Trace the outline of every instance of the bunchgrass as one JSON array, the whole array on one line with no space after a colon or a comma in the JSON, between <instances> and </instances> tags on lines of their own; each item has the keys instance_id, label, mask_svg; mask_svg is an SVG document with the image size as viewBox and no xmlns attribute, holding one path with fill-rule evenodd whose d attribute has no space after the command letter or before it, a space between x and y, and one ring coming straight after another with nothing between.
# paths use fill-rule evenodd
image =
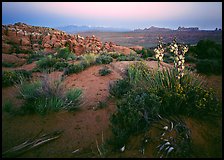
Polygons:
<instances>
[{"instance_id":1,"label":"bunchgrass","mask_svg":"<svg viewBox=\"0 0 224 160\"><path fill-rule=\"evenodd\" d=\"M20 98L24 99L25 101L24 105L21 107L22 111L23 114L34 113L41 114L39 115L44 115L51 112L54 112L62 110L74 111L78 108L80 103L80 99L82 92L80 89L71 89L67 91L66 91L61 78L60 77L57 81L52 79L47 76L45 76L41 81L37 81L29 83L25 82L24 82L19 86L18 86L20 94Z\"/></svg>"}]
</instances>

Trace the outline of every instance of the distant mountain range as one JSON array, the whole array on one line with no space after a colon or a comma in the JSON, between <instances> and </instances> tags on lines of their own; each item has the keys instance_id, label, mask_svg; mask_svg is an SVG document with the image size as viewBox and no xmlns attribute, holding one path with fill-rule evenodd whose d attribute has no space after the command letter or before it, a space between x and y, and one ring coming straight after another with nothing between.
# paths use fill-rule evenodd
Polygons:
<instances>
[{"instance_id":1,"label":"distant mountain range","mask_svg":"<svg viewBox=\"0 0 224 160\"><path fill-rule=\"evenodd\" d=\"M67 32L67 33L74 34L84 32L161 32L178 31L204 31L202 30L201 30L197 27L186 27L188 28L182 27L178 27L177 29L163 28L152 26L150 28L140 29L134 29L134 30L123 28L104 27L99 27L83 26L73 25L69 25L67 26L59 27L55 27L56 29ZM217 27L215 31L221 31L221 29L217 29Z\"/></svg>"},{"instance_id":2,"label":"distant mountain range","mask_svg":"<svg viewBox=\"0 0 224 160\"><path fill-rule=\"evenodd\" d=\"M157 32L160 31L158 32L165 31L172 31L172 29L166 28L162 28L151 26L150 28L140 29L135 29L134 32L139 32L146 31L153 32Z\"/></svg>"},{"instance_id":3,"label":"distant mountain range","mask_svg":"<svg viewBox=\"0 0 224 160\"><path fill-rule=\"evenodd\" d=\"M67 33L71 33L86 32L92 31L109 32L125 32L132 31L131 29L121 28L106 27L102 27L86 26L70 25L66 26L60 27L55 27L56 29L67 32Z\"/></svg>"}]
</instances>

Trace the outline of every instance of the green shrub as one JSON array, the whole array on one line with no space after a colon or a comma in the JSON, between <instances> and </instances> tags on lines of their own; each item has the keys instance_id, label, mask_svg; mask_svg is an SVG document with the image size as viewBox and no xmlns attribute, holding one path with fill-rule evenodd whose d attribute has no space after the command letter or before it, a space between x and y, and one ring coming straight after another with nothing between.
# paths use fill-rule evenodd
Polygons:
<instances>
[{"instance_id":1,"label":"green shrub","mask_svg":"<svg viewBox=\"0 0 224 160\"><path fill-rule=\"evenodd\" d=\"M105 67L101 69L100 68L99 73L102 77L103 76L110 74L112 71L107 67Z\"/></svg>"},{"instance_id":2,"label":"green shrub","mask_svg":"<svg viewBox=\"0 0 224 160\"><path fill-rule=\"evenodd\" d=\"M186 55L185 58L186 62L192 63L196 63L197 62L197 58L194 57L190 55Z\"/></svg>"},{"instance_id":3,"label":"green shrub","mask_svg":"<svg viewBox=\"0 0 224 160\"><path fill-rule=\"evenodd\" d=\"M82 58L84 62L85 61L88 65L94 65L96 61L97 55L96 55L93 53L87 53L89 54L85 54L81 57L84 57Z\"/></svg>"},{"instance_id":4,"label":"green shrub","mask_svg":"<svg viewBox=\"0 0 224 160\"><path fill-rule=\"evenodd\" d=\"M40 81L29 83L23 83L19 88L20 95L19 98L21 98L25 100L24 104L21 108L21 113L23 114L27 114L36 113L42 115L44 115L50 112L55 112L64 109L70 111L72 111L78 108L79 104L80 97L82 93L82 91L78 89L72 89L65 92L64 87L61 80L52 81L49 77L44 77L46 78L41 81Z\"/></svg>"},{"instance_id":5,"label":"green shrub","mask_svg":"<svg viewBox=\"0 0 224 160\"><path fill-rule=\"evenodd\" d=\"M154 51L153 51L149 49L143 48L142 50L138 50L136 51L138 55L139 53L141 56L141 58L145 59L149 57L154 57Z\"/></svg>"},{"instance_id":6,"label":"green shrub","mask_svg":"<svg viewBox=\"0 0 224 160\"><path fill-rule=\"evenodd\" d=\"M83 64L80 63L78 64L72 64L67 67L64 72L64 75L69 75L74 73L78 73L82 71L83 71L85 64L87 67L87 64L85 63L81 63Z\"/></svg>"},{"instance_id":7,"label":"green shrub","mask_svg":"<svg viewBox=\"0 0 224 160\"><path fill-rule=\"evenodd\" d=\"M97 108L102 109L107 107L107 102L105 101L99 101L97 105Z\"/></svg>"},{"instance_id":8,"label":"green shrub","mask_svg":"<svg viewBox=\"0 0 224 160\"><path fill-rule=\"evenodd\" d=\"M27 64L29 64L33 62L33 61L37 61L44 57L44 55L42 54L36 53L38 54L32 54L28 57L27 62Z\"/></svg>"},{"instance_id":9,"label":"green shrub","mask_svg":"<svg viewBox=\"0 0 224 160\"><path fill-rule=\"evenodd\" d=\"M53 68L53 67L56 63L60 61L60 60L56 58L52 58L51 54L50 56L45 57L41 59L38 61L37 61L36 65L37 63L37 68L43 69L52 68Z\"/></svg>"},{"instance_id":10,"label":"green shrub","mask_svg":"<svg viewBox=\"0 0 224 160\"><path fill-rule=\"evenodd\" d=\"M108 64L112 62L113 60L113 58L111 56L107 55L100 55L100 56L96 58L96 64Z\"/></svg>"},{"instance_id":11,"label":"green shrub","mask_svg":"<svg viewBox=\"0 0 224 160\"><path fill-rule=\"evenodd\" d=\"M2 74L2 86L5 87L13 85L20 82L20 81L24 79L24 80L28 80L32 77L32 73L31 71L21 70L15 70L13 71L3 71Z\"/></svg>"},{"instance_id":12,"label":"green shrub","mask_svg":"<svg viewBox=\"0 0 224 160\"><path fill-rule=\"evenodd\" d=\"M218 75L222 73L222 60L220 59L216 60L204 59L200 59L202 60L198 60L196 64L196 68L198 73L201 73L209 75L214 74Z\"/></svg>"},{"instance_id":13,"label":"green shrub","mask_svg":"<svg viewBox=\"0 0 224 160\"><path fill-rule=\"evenodd\" d=\"M117 149L122 147L127 142L129 137L138 133L147 131L156 119L157 115L162 115L162 117L166 117L183 115L201 119L207 119L221 114L221 107L220 103L212 90L205 89L201 80L195 75L186 71L184 76L180 81L176 78L177 74L177 71L173 69L168 69L160 71L150 71L144 63L137 63L129 66L127 76L125 79L117 81L118 82L110 86L110 94L119 99L117 101L117 110L110 118L112 128L113 136L110 143Z\"/></svg>"},{"instance_id":14,"label":"green shrub","mask_svg":"<svg viewBox=\"0 0 224 160\"><path fill-rule=\"evenodd\" d=\"M122 55L118 57L117 60L118 61L139 61L142 59L136 55Z\"/></svg>"},{"instance_id":15,"label":"green shrub","mask_svg":"<svg viewBox=\"0 0 224 160\"><path fill-rule=\"evenodd\" d=\"M58 52L56 56L56 58L62 58L66 60L72 59L73 60L77 59L76 58L76 56L71 52L70 51L68 47L64 47L66 48L61 48L56 52Z\"/></svg>"},{"instance_id":16,"label":"green shrub","mask_svg":"<svg viewBox=\"0 0 224 160\"><path fill-rule=\"evenodd\" d=\"M109 88L109 93L113 96L117 98L121 98L123 96L129 91L131 90L131 86L129 82L125 79L121 79L123 80L118 80L112 83L110 83Z\"/></svg>"},{"instance_id":17,"label":"green shrub","mask_svg":"<svg viewBox=\"0 0 224 160\"><path fill-rule=\"evenodd\" d=\"M13 114L14 112L12 101L8 100L3 104L3 111L4 111L10 114Z\"/></svg>"},{"instance_id":18,"label":"green shrub","mask_svg":"<svg viewBox=\"0 0 224 160\"><path fill-rule=\"evenodd\" d=\"M107 54L113 58L116 59L122 54L115 52L108 52Z\"/></svg>"},{"instance_id":19,"label":"green shrub","mask_svg":"<svg viewBox=\"0 0 224 160\"><path fill-rule=\"evenodd\" d=\"M64 61L59 61L61 62L57 62L53 65L53 69L54 67L56 70L63 71L66 67L70 66L68 65L70 64Z\"/></svg>"},{"instance_id":20,"label":"green shrub","mask_svg":"<svg viewBox=\"0 0 224 160\"><path fill-rule=\"evenodd\" d=\"M2 67L16 67L16 65L14 63L2 62Z\"/></svg>"},{"instance_id":21,"label":"green shrub","mask_svg":"<svg viewBox=\"0 0 224 160\"><path fill-rule=\"evenodd\" d=\"M222 56L222 45L218 44L213 41L209 40L201 40L197 43L196 50L197 58L202 59L208 59L206 58L215 59L220 59Z\"/></svg>"}]
</instances>

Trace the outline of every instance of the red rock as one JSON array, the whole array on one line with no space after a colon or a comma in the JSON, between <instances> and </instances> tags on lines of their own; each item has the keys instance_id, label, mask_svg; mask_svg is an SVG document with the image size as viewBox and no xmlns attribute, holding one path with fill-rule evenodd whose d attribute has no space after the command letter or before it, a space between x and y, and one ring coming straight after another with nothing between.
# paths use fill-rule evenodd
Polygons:
<instances>
[{"instance_id":1,"label":"red rock","mask_svg":"<svg viewBox=\"0 0 224 160\"><path fill-rule=\"evenodd\" d=\"M29 39L27 37L23 37L22 39L21 37L21 42L22 46L29 46L31 44Z\"/></svg>"},{"instance_id":2,"label":"red rock","mask_svg":"<svg viewBox=\"0 0 224 160\"><path fill-rule=\"evenodd\" d=\"M18 56L7 54L2 54L2 62L14 64L20 66L18 65L22 65L26 63L26 59L20 58L16 57Z\"/></svg>"},{"instance_id":3,"label":"red rock","mask_svg":"<svg viewBox=\"0 0 224 160\"><path fill-rule=\"evenodd\" d=\"M20 54L16 54L17 57L20 58L28 58L29 56L29 54L25 54L21 53Z\"/></svg>"},{"instance_id":4,"label":"red rock","mask_svg":"<svg viewBox=\"0 0 224 160\"><path fill-rule=\"evenodd\" d=\"M11 51L12 46L6 43L2 42L2 53L6 53L7 54L11 52L12 50Z\"/></svg>"},{"instance_id":5,"label":"red rock","mask_svg":"<svg viewBox=\"0 0 224 160\"><path fill-rule=\"evenodd\" d=\"M44 46L44 48L51 48L51 45L47 43L45 43Z\"/></svg>"},{"instance_id":6,"label":"red rock","mask_svg":"<svg viewBox=\"0 0 224 160\"><path fill-rule=\"evenodd\" d=\"M133 46L129 47L129 48L135 51L140 50L144 49L143 48L142 46Z\"/></svg>"}]
</instances>

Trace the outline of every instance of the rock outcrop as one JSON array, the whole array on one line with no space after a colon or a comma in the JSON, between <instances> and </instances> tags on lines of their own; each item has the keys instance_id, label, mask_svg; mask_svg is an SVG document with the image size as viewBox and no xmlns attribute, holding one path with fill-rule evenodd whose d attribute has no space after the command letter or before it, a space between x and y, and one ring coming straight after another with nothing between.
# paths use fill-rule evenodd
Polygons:
<instances>
[{"instance_id":1,"label":"rock outcrop","mask_svg":"<svg viewBox=\"0 0 224 160\"><path fill-rule=\"evenodd\" d=\"M13 25L2 25L2 53L6 53L6 54L15 52L18 53L28 51L38 51L42 50L46 53L54 53L58 48L69 47L69 49L77 55L88 53L101 53L106 51L111 52L109 51L117 52L125 54L130 54L131 49L127 47L116 45L115 43L109 42L102 43L98 38L93 35L85 38L79 35L68 34L62 31L57 30L52 28L45 27L31 26L24 23L16 23Z\"/></svg>"}]
</instances>

